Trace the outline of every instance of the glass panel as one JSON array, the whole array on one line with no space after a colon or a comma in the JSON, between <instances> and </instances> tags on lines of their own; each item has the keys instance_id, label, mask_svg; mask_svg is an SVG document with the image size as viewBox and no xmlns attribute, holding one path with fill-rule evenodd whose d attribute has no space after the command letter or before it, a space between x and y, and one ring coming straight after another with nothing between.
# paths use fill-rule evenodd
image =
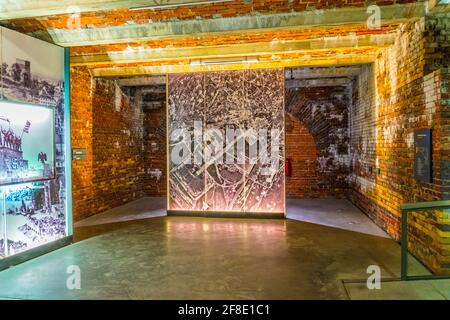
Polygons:
<instances>
[{"instance_id":1,"label":"glass panel","mask_svg":"<svg viewBox=\"0 0 450 320\"><path fill-rule=\"evenodd\" d=\"M0 184L8 184L20 182L27 182L54 178L55 173L54 140L55 125L54 110L48 107L18 104L6 102L0 102Z\"/></svg>"},{"instance_id":2,"label":"glass panel","mask_svg":"<svg viewBox=\"0 0 450 320\"><path fill-rule=\"evenodd\" d=\"M0 188L0 259L16 254L61 238L66 236L66 209L67 193L65 181L66 161L71 161L66 156L65 134L67 134L65 126L65 89L70 84L64 83L65 57L64 49L10 30L1 28L0 52L2 69L1 81L2 93L0 104L0 184L5 185Z\"/></svg>"},{"instance_id":3,"label":"glass panel","mask_svg":"<svg viewBox=\"0 0 450 320\"><path fill-rule=\"evenodd\" d=\"M5 222L4 201L4 193L2 188L0 188L0 259L3 259L6 255L5 249L6 247L6 227Z\"/></svg>"},{"instance_id":4,"label":"glass panel","mask_svg":"<svg viewBox=\"0 0 450 320\"><path fill-rule=\"evenodd\" d=\"M438 208L436 209L429 209L417 211L410 211L408 214L407 234L408 238L408 251L411 255L408 258L408 276L439 275L450 275L448 248L449 248L449 240L448 223L450 210Z\"/></svg>"},{"instance_id":5,"label":"glass panel","mask_svg":"<svg viewBox=\"0 0 450 320\"><path fill-rule=\"evenodd\" d=\"M6 211L7 233L9 256L58 239L65 236L65 218L64 205L59 200L59 193L57 180L42 182L5 187L6 193L6 200L5 205Z\"/></svg>"}]
</instances>

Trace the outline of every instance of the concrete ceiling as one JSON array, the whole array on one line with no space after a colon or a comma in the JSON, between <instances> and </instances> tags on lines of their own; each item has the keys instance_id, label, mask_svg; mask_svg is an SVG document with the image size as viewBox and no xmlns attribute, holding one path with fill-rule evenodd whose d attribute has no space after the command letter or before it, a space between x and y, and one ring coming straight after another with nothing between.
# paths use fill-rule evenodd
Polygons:
<instances>
[{"instance_id":1,"label":"concrete ceiling","mask_svg":"<svg viewBox=\"0 0 450 320\"><path fill-rule=\"evenodd\" d=\"M379 4L380 14L380 26L374 28L366 24L372 12L367 9L365 0L354 0L348 5L346 1L296 0L235 0L224 3L197 3L186 6L173 6L189 2L181 0L42 0L2 0L0 4L0 18L4 26L65 47L71 47L71 65L89 68L94 76L111 77L211 70L229 70L248 68L335 65L348 65L373 62L379 50L395 42L398 27L403 23L423 17L436 2L401 0L392 5L387 5L385 0L373 1ZM246 64L227 64L216 66L191 66L191 60L235 58L252 57L258 59L258 63ZM143 5L160 6L152 9L128 10Z\"/></svg>"},{"instance_id":2,"label":"concrete ceiling","mask_svg":"<svg viewBox=\"0 0 450 320\"><path fill-rule=\"evenodd\" d=\"M285 80L306 80L315 79L332 78L355 77L359 75L360 71L360 67L356 65L356 66L329 67L322 67L310 68L306 67L302 68L289 68L285 70Z\"/></svg>"},{"instance_id":3,"label":"concrete ceiling","mask_svg":"<svg viewBox=\"0 0 450 320\"><path fill-rule=\"evenodd\" d=\"M308 87L306 88L317 87L328 87L343 86L345 87L351 85L353 79L345 77L343 78L334 78L316 79L294 80L286 80L285 85L286 89L302 88Z\"/></svg>"},{"instance_id":4,"label":"concrete ceiling","mask_svg":"<svg viewBox=\"0 0 450 320\"><path fill-rule=\"evenodd\" d=\"M36 37L65 47L82 46L90 46L103 44L137 42L178 37L195 37L214 34L219 35L229 34L237 35L245 33L254 33L278 30L306 29L335 26L346 26L353 25L366 26L370 14L365 7L345 7L316 10L277 12L253 12L243 15L237 14L228 18L218 13L205 18L198 17L185 19L177 16L159 20L145 19L146 15L138 19L125 15L125 19L119 23L122 16L117 17L112 13L103 13L86 19L67 16L56 18L40 19L37 25L35 21L23 20L5 22L8 26ZM403 4L384 6L380 6L381 24L400 23L423 16L427 13L427 2L416 2ZM161 16L165 13L160 10Z\"/></svg>"},{"instance_id":5,"label":"concrete ceiling","mask_svg":"<svg viewBox=\"0 0 450 320\"><path fill-rule=\"evenodd\" d=\"M215 1L220 2L220 0L134 0L2 0L0 3L0 20L36 17L42 17L68 14L100 11L107 11L117 9L132 8L136 8L144 6L158 8L165 6L169 7L191 3L198 3Z\"/></svg>"},{"instance_id":6,"label":"concrete ceiling","mask_svg":"<svg viewBox=\"0 0 450 320\"><path fill-rule=\"evenodd\" d=\"M185 59L191 60L221 58L238 57L256 57L270 54L274 55L286 53L298 53L321 50L352 48L356 47L361 48L367 47L371 48L388 46L393 44L395 40L395 34L370 35L360 35L362 36L351 35L294 41L278 41L237 44L231 45L167 48L163 49L141 48L115 52L109 52L101 54L96 54L73 56L71 62L73 66L88 65L94 65L99 66L114 63L120 64L170 60Z\"/></svg>"}]
</instances>

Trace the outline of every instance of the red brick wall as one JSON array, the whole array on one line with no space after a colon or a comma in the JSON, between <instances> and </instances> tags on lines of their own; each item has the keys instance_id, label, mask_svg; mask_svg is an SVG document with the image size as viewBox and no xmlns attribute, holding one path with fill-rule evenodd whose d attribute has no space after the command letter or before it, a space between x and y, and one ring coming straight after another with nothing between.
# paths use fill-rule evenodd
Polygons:
<instances>
[{"instance_id":1,"label":"red brick wall","mask_svg":"<svg viewBox=\"0 0 450 320\"><path fill-rule=\"evenodd\" d=\"M146 194L149 196L165 196L167 191L167 161L166 138L166 111L165 94L161 105L163 106L157 108L147 109L145 113L145 123L144 123L146 139L145 144L145 166L146 170L145 185Z\"/></svg>"},{"instance_id":2,"label":"red brick wall","mask_svg":"<svg viewBox=\"0 0 450 320\"><path fill-rule=\"evenodd\" d=\"M72 161L72 174L73 186L72 190L73 202L73 217L75 221L94 214L92 210L94 203L94 194L95 190L92 181L93 158L92 139L92 80L89 71L85 68L71 68L71 144L73 148L87 148L87 159L83 161Z\"/></svg>"},{"instance_id":3,"label":"red brick wall","mask_svg":"<svg viewBox=\"0 0 450 320\"><path fill-rule=\"evenodd\" d=\"M347 179L349 174L348 111L351 101L351 92L347 87L339 86L329 87L307 87L287 90L286 97L286 110L288 114L286 126L286 158L292 159L292 177L286 180L287 196L312 198L323 197L345 197L348 189Z\"/></svg>"},{"instance_id":4,"label":"red brick wall","mask_svg":"<svg viewBox=\"0 0 450 320\"><path fill-rule=\"evenodd\" d=\"M445 68L440 68L439 63L443 64L443 56L439 51L438 38L434 32L427 32L425 19L403 26L401 34L393 46L382 51L373 66L364 67L356 86L356 102L351 111L351 143L352 167L350 199L395 239L400 239L401 204L415 202L448 199L448 156L448 139L444 136L446 128L443 124L448 123L448 115L442 107L446 102L441 98L441 93L446 91L442 73ZM434 271L441 272L448 270L450 259L447 242L449 226L446 213L441 211L412 214L408 227L409 249ZM431 128L433 138L433 183L422 183L414 180L414 130L422 128Z\"/></svg>"},{"instance_id":5,"label":"red brick wall","mask_svg":"<svg viewBox=\"0 0 450 320\"><path fill-rule=\"evenodd\" d=\"M73 160L73 214L76 221L137 199L145 195L144 184L145 169L142 154L144 146L144 112L130 103L113 81L105 80L92 80L87 70L82 68L71 68L72 88L71 94L72 104L72 148L87 148L87 160Z\"/></svg>"},{"instance_id":6,"label":"red brick wall","mask_svg":"<svg viewBox=\"0 0 450 320\"><path fill-rule=\"evenodd\" d=\"M318 152L313 137L305 126L296 118L286 113L285 119L286 131L286 158L290 160L291 166L291 176L286 177L286 197L292 197L313 198L321 196L320 190L318 186L319 177L318 156Z\"/></svg>"}]
</instances>

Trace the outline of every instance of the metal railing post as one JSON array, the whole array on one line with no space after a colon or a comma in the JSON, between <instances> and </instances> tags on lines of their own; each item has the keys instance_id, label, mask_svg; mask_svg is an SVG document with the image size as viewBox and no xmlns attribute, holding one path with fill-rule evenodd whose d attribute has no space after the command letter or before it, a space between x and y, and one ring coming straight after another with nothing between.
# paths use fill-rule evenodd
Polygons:
<instances>
[{"instance_id":1,"label":"metal railing post","mask_svg":"<svg viewBox=\"0 0 450 320\"><path fill-rule=\"evenodd\" d=\"M407 280L408 255L408 232L407 228L408 224L408 212L406 209L402 209L401 224L401 280Z\"/></svg>"}]
</instances>

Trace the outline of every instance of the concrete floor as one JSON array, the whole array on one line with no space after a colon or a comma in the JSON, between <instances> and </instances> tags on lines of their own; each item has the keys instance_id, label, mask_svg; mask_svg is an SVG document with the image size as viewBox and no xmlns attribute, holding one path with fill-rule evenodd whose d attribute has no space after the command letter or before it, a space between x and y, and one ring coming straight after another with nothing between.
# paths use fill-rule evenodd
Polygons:
<instances>
[{"instance_id":1,"label":"concrete floor","mask_svg":"<svg viewBox=\"0 0 450 320\"><path fill-rule=\"evenodd\" d=\"M293 200L288 202L288 220L273 220L173 217L162 217L165 201L157 198L147 198L75 224L76 243L0 273L0 298L19 299L311 299L448 298L450 282L382 282L382 290L368 290L365 284L367 277L366 270L369 265L379 265L384 279L399 278L400 247L346 200ZM72 265L79 266L81 271L81 290L68 290L66 284L68 276L67 268ZM409 259L411 273L426 274L426 270L413 259Z\"/></svg>"},{"instance_id":2,"label":"concrete floor","mask_svg":"<svg viewBox=\"0 0 450 320\"><path fill-rule=\"evenodd\" d=\"M352 231L388 238L389 236L371 220L349 201L345 199L287 199L287 218L300 221L337 228L345 230Z\"/></svg>"}]
</instances>

